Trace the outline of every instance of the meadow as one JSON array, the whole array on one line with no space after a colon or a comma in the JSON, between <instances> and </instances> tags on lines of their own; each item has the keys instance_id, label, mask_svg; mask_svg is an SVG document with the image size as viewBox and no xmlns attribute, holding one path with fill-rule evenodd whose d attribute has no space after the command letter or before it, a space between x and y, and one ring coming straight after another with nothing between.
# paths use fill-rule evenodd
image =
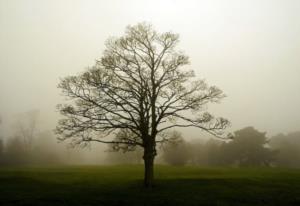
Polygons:
<instances>
[{"instance_id":1,"label":"meadow","mask_svg":"<svg viewBox=\"0 0 300 206\"><path fill-rule=\"evenodd\" d=\"M156 180L154 188L150 189L144 189L142 185L143 171L143 165L122 165L118 166L58 166L36 167L32 166L20 167L8 167L0 168L0 205L70 205L74 206L79 205L192 205L287 205L300 205L300 170L295 169L273 168L202 168L194 166L179 167L158 165L155 166L155 176Z\"/></svg>"}]
</instances>

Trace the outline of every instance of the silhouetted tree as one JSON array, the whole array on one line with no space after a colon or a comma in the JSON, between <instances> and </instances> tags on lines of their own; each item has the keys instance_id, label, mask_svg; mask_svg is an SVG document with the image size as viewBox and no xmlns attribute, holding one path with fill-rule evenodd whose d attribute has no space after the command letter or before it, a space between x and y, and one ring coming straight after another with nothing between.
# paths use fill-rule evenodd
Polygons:
<instances>
[{"instance_id":1,"label":"silhouetted tree","mask_svg":"<svg viewBox=\"0 0 300 206\"><path fill-rule=\"evenodd\" d=\"M267 147L267 142L266 133L258 131L252 127L248 127L234 132L234 136L233 141L222 145L223 149L222 153L223 159L225 163L236 164L242 166L257 166L264 165L266 166L271 164L275 159L276 152Z\"/></svg>"},{"instance_id":2,"label":"silhouetted tree","mask_svg":"<svg viewBox=\"0 0 300 206\"><path fill-rule=\"evenodd\" d=\"M142 147L144 151L143 157L145 166L144 183L145 187L151 187L153 180L153 166L156 153L156 144L166 141L165 131L174 127L196 127L215 135L220 135L229 123L225 118L215 118L205 110L207 104L221 101L224 96L223 92L215 86L209 86L202 80L195 80L194 72L182 67L189 63L188 57L174 49L179 41L179 36L170 32L160 34L153 30L152 26L145 24L139 24L135 26L128 26L125 35L119 38L112 38L107 41L103 57L97 61L95 65L79 75L67 77L61 80L59 86L62 90L64 95L73 100L70 104L58 106L60 112L65 118L60 120L56 130L62 140L70 139L74 145L83 145L92 142L108 143L130 148L138 146ZM118 132L131 134L113 139Z\"/></svg>"}]
</instances>

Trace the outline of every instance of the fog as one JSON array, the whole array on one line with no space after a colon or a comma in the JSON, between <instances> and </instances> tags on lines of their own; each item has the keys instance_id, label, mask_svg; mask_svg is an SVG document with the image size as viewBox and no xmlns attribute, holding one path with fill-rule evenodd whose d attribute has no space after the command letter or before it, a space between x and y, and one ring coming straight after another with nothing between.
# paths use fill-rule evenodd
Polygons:
<instances>
[{"instance_id":1,"label":"fog","mask_svg":"<svg viewBox=\"0 0 300 206\"><path fill-rule=\"evenodd\" d=\"M268 138L281 133L287 136L292 132L299 131L300 115L299 109L300 101L300 57L300 1L294 0L232 0L224 1L220 0L202 1L156 0L148 1L144 0L82 1L74 1L0 0L0 136L6 144L20 132L16 125L25 113L35 110L39 112L35 131L35 139L41 138L40 133L48 131L48 139L62 157L68 156L64 152L76 153L69 163L102 163L107 162L107 146L92 144L90 148L71 150L66 143L57 144L56 138L52 131L56 126L59 116L55 106L64 101L57 86L61 77L77 74L95 63L96 59L100 58L104 49L104 43L108 37L122 35L126 26L145 21L151 23L158 32L172 31L180 35L179 49L183 50L190 58L191 63L189 67L193 68L198 77L206 79L208 83L219 86L227 96L221 104L208 107L214 114L228 118L232 125L227 132L233 132L249 126L255 127L258 131L266 132ZM185 139L190 142L196 139L204 139L205 135L196 129L183 129L179 131ZM81 161L73 161L80 152ZM65 158L62 162L68 162Z\"/></svg>"}]
</instances>

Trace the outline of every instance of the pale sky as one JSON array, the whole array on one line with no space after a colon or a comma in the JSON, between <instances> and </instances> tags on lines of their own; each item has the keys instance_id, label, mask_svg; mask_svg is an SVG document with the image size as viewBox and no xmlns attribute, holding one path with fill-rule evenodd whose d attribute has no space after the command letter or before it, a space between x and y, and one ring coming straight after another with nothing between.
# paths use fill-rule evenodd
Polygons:
<instances>
[{"instance_id":1,"label":"pale sky","mask_svg":"<svg viewBox=\"0 0 300 206\"><path fill-rule=\"evenodd\" d=\"M270 134L300 130L300 0L148 0L113 0L107 1L93 0L0 0L0 115L3 119L3 123L13 115L33 109L39 109L44 122L48 129L53 129L57 121L56 105L63 102L59 91L56 87L60 78L69 75L73 75L83 71L85 67L94 65L94 60L101 57L105 41L108 37L122 35L126 26L145 21L151 23L158 32L172 31L180 34L181 42L178 49L182 50L190 57L191 63L190 67L194 69L199 78L205 78L207 82L218 86L228 95L221 104L209 108L211 112L228 118L232 123L232 131L250 125ZM197 136L197 132L193 129L193 137Z\"/></svg>"}]
</instances>

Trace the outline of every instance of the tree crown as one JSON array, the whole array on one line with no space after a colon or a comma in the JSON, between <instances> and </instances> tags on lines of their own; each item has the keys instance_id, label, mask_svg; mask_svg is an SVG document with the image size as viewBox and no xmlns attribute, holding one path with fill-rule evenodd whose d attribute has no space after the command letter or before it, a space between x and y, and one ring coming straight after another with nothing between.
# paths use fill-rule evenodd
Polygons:
<instances>
[{"instance_id":1,"label":"tree crown","mask_svg":"<svg viewBox=\"0 0 300 206\"><path fill-rule=\"evenodd\" d=\"M141 23L134 26L128 26L124 36L117 38L110 38L106 43L106 48L102 56L95 64L80 75L63 78L58 87L62 90L64 95L73 100L70 104L58 105L59 112L66 118L60 120L56 130L62 140L71 138L74 144L85 144L91 141L114 144L118 146L131 148L138 145L144 147L149 141L154 143L167 141L168 137L165 132L169 129L175 127L196 127L217 136L223 135L223 130L229 125L229 121L223 118L215 118L206 111L206 104L219 102L225 96L221 90L214 86L208 86L205 81L196 79L193 71L185 66L189 64L189 58L181 52L176 50L179 40L179 36L171 32L157 33L150 24ZM113 135L114 139L106 140Z\"/></svg>"}]
</instances>

